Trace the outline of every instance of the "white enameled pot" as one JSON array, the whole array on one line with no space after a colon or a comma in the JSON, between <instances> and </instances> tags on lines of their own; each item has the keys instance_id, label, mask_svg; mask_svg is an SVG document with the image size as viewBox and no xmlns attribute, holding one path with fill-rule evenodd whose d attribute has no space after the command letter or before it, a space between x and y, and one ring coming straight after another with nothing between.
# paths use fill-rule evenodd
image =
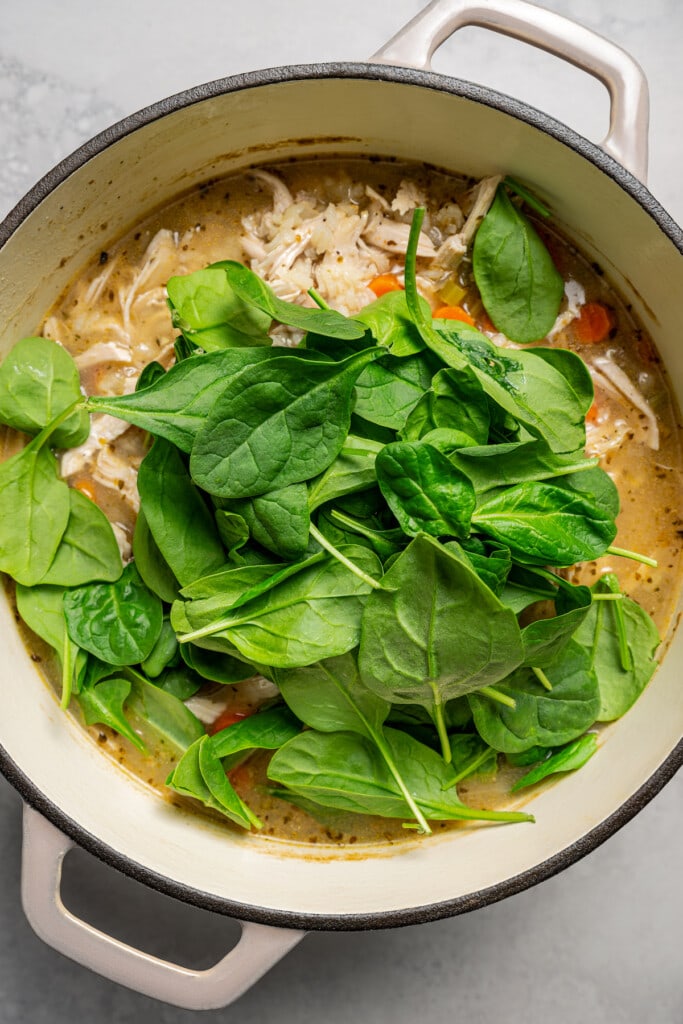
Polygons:
<instances>
[{"instance_id":1,"label":"white enameled pot","mask_svg":"<svg viewBox=\"0 0 683 1024\"><path fill-rule=\"evenodd\" d=\"M261 162L314 154L369 154L419 160L476 177L501 171L523 180L547 200L564 232L602 265L655 340L682 405L683 351L678 342L683 261L683 234L646 190L647 89L640 69L623 51L578 25L520 0L436 0L368 63L278 68L215 82L173 97L130 117L87 144L39 182L0 227L0 354L6 353L17 338L34 332L45 311L88 260L138 220L191 185ZM681 631L666 638L664 663L633 710L602 733L599 751L581 772L543 790L529 805L538 823L508 827L472 827L392 847L316 851L250 835L234 836L172 808L105 758L75 722L61 711L21 643L10 604L0 600L0 627L4 641L0 765L26 802L22 899L30 922L43 939L80 963L149 995L193 1009L222 1006L232 1001L299 940L306 930L376 928L431 920L477 908L539 882L586 854L632 817L674 773L683 759L683 690L680 686ZM215 968L198 973L155 959L91 928L65 910L59 895L61 862L75 842L118 869L170 895L243 921L242 940ZM540 113L505 96L429 71L430 55L454 30L469 24L484 25L555 53L599 78L611 92L611 125L601 148Z\"/></svg>"}]
</instances>

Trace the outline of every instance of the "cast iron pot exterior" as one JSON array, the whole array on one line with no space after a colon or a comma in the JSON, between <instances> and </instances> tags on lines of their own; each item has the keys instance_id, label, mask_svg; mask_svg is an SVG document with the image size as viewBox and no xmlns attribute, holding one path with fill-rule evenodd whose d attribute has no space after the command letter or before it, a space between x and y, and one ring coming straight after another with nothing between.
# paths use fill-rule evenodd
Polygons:
<instances>
[{"instance_id":1,"label":"cast iron pot exterior","mask_svg":"<svg viewBox=\"0 0 683 1024\"><path fill-rule=\"evenodd\" d=\"M526 182L553 207L556 221L590 258L597 259L655 339L681 401L683 348L677 345L677 303L683 278L683 233L639 181L604 152L553 119L498 93L432 72L369 64L325 64L269 70L222 80L177 95L128 118L90 141L46 176L0 226L0 349L4 355L18 337L34 332L42 316L85 262L147 213L197 183L258 163L315 155L374 155L419 160L474 177L502 171ZM75 842L126 874L181 900L248 921L297 929L377 928L422 922L468 911L529 887L576 861L620 828L658 792L683 762L683 692L676 677L681 654L681 635L669 636L666 660L634 710L602 734L598 753L580 773L544 790L529 802L538 824L501 827L475 826L391 847L326 851L248 836L235 838L170 806L107 760L69 716L64 715L32 663L15 628L13 608L2 601L0 623L5 642L4 686L5 716L0 728L0 768L26 801Z\"/></svg>"}]
</instances>

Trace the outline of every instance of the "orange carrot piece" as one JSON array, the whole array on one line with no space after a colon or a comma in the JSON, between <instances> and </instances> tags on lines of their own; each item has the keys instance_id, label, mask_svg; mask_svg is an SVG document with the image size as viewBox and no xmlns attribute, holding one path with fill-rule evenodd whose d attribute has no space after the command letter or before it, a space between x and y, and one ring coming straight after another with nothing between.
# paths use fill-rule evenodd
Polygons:
<instances>
[{"instance_id":1,"label":"orange carrot piece","mask_svg":"<svg viewBox=\"0 0 683 1024\"><path fill-rule=\"evenodd\" d=\"M233 725L249 716L249 712L230 709L226 709L208 726L207 731L212 735L228 727Z\"/></svg>"},{"instance_id":2,"label":"orange carrot piece","mask_svg":"<svg viewBox=\"0 0 683 1024\"><path fill-rule=\"evenodd\" d=\"M580 342L586 344L594 344L605 340L614 326L613 317L609 309L600 302L589 302L583 306L579 315L574 324L575 335Z\"/></svg>"},{"instance_id":3,"label":"orange carrot piece","mask_svg":"<svg viewBox=\"0 0 683 1024\"><path fill-rule=\"evenodd\" d=\"M593 423L597 422L599 414L599 408L597 400L594 400L592 404L587 412L585 417L587 422Z\"/></svg>"},{"instance_id":4,"label":"orange carrot piece","mask_svg":"<svg viewBox=\"0 0 683 1024\"><path fill-rule=\"evenodd\" d=\"M95 490L92 482L84 478L79 478L71 485L90 500L94 502L96 501Z\"/></svg>"},{"instance_id":5,"label":"orange carrot piece","mask_svg":"<svg viewBox=\"0 0 683 1024\"><path fill-rule=\"evenodd\" d=\"M375 294L378 298L389 292L403 290L403 286L395 274L388 273L377 276L369 282L368 286Z\"/></svg>"},{"instance_id":6,"label":"orange carrot piece","mask_svg":"<svg viewBox=\"0 0 683 1024\"><path fill-rule=\"evenodd\" d=\"M459 306L443 306L436 310L433 314L434 319L451 319L460 321L475 327L475 321L466 310Z\"/></svg>"}]
</instances>

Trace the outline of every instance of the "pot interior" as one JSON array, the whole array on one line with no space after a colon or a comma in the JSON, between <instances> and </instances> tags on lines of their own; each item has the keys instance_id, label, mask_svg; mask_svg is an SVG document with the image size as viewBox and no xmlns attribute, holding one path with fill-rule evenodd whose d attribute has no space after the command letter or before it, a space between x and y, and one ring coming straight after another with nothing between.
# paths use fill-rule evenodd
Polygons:
<instances>
[{"instance_id":1,"label":"pot interior","mask_svg":"<svg viewBox=\"0 0 683 1024\"><path fill-rule=\"evenodd\" d=\"M133 224L193 185L259 163L324 154L395 156L474 176L503 172L525 181L553 210L556 222L589 258L598 260L656 343L682 403L683 350L678 343L679 316L677 288L683 266L681 234L644 189L594 147L527 108L458 82L422 73L349 65L266 73L211 86L166 102L97 138L40 184L7 222L11 232L0 254L0 351L4 354L19 337L34 333L43 315L87 261ZM92 742L58 706L19 639L11 607L3 597L0 610L6 657L2 678L5 708L0 736L7 758L6 769L24 794L85 845L126 870L188 899L246 917L323 927L403 921L466 909L528 884L580 856L625 821L672 773L678 761L670 757L683 731L683 691L677 681L682 639L672 629L664 663L634 708L615 725L603 730L597 755L579 773L545 789L528 804L538 823L510 826L465 826L446 835L353 851L296 846L250 836L232 837L208 822L178 811L101 755Z\"/></svg>"}]
</instances>

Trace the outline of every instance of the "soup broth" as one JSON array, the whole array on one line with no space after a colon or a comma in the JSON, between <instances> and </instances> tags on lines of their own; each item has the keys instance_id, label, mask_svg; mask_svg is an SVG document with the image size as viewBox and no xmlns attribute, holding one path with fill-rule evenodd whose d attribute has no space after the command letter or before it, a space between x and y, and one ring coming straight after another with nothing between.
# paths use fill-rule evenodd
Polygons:
<instances>
[{"instance_id":1,"label":"soup broth","mask_svg":"<svg viewBox=\"0 0 683 1024\"><path fill-rule=\"evenodd\" d=\"M386 289L401 289L411 221L416 207L425 207L426 217L417 253L417 287L433 313L460 316L508 354L519 347L492 324L474 278L470 241L490 206L500 178L476 183L431 168L388 161L328 159L252 169L224 180L211 181L156 213L95 258L49 313L41 327L42 334L63 346L75 358L86 395L130 395L144 367L155 360L166 370L174 364L178 333L168 309L166 286L171 277L192 273L222 260L242 261L269 283L278 298L312 307L317 299L352 318ZM675 608L680 578L680 436L676 410L657 351L597 265L589 263L546 219L529 208L528 215L564 282L564 296L553 328L539 346L575 351L588 364L596 393L586 421L586 455L596 458L617 486L621 502L615 546L646 555L655 565L610 553L559 571L570 583L592 585L607 572L617 575L622 590L647 611L664 638ZM112 524L125 564L132 558L135 525L140 506L136 475L150 444L146 431L106 413L94 415L88 441L60 455L62 478L101 507ZM260 750L227 769L230 782L263 823L262 836L312 843L355 844L398 841L405 832L403 821L320 806L312 816L304 799L297 806L278 796L266 772L272 753ZM83 724L105 752L177 806L195 808L231 829L237 827L218 813L165 788L164 781L178 762L178 753L137 721L133 725L149 746L145 755L105 723ZM278 697L276 685L260 676L230 685L208 681L185 702L210 733L244 719ZM461 800L472 807L514 809L527 801L526 789L511 797L510 788L528 769L498 756L457 784ZM60 671L51 649L26 629L27 642L54 688L60 688ZM279 324L271 331L275 344L290 347L301 342L302 331ZM4 455L9 456L21 442L7 430ZM604 317L605 323L596 330L587 312ZM456 826L458 822L433 822L434 830ZM421 736L429 719L412 723ZM533 617L546 613L537 605Z\"/></svg>"}]
</instances>

